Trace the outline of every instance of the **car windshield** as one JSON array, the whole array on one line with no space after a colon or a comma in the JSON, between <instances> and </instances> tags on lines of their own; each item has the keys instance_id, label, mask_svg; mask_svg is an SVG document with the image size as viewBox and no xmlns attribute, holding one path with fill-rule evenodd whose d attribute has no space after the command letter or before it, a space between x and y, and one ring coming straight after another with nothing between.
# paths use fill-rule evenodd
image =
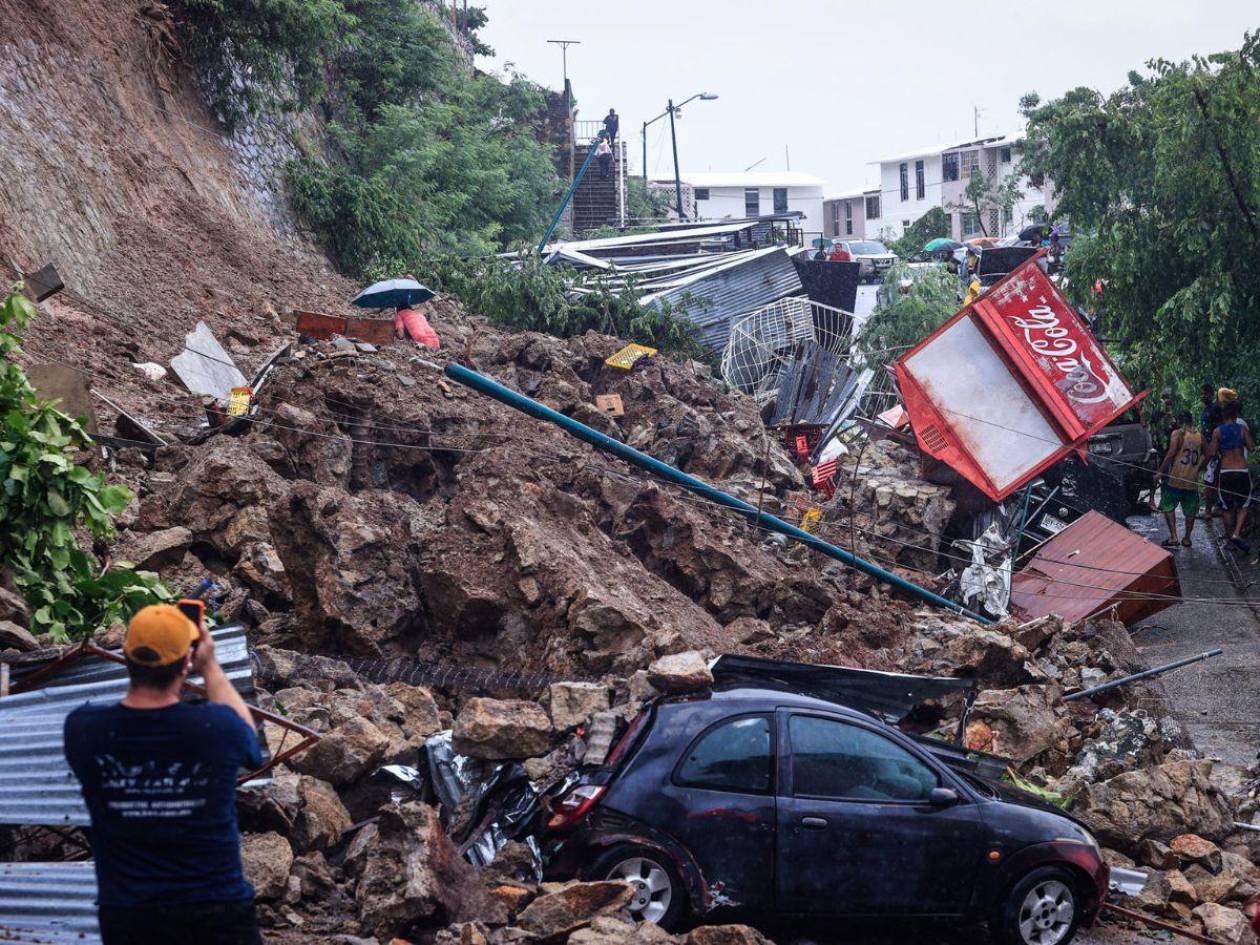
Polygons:
<instances>
[{"instance_id":1,"label":"car windshield","mask_svg":"<svg viewBox=\"0 0 1260 945\"><path fill-rule=\"evenodd\" d=\"M874 241L858 241L849 244L850 251L854 253L867 255L874 254L884 254L888 251L882 243Z\"/></svg>"}]
</instances>

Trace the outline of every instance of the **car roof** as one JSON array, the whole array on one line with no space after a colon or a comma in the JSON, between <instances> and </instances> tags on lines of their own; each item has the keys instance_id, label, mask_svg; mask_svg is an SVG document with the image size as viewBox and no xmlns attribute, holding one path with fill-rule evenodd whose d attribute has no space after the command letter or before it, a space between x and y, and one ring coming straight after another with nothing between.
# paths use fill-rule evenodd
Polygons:
<instances>
[{"instance_id":1,"label":"car roof","mask_svg":"<svg viewBox=\"0 0 1260 945\"><path fill-rule=\"evenodd\" d=\"M740 708L752 708L764 710L783 708L810 709L849 717L857 720L880 721L872 714L824 699L769 687L761 687L736 684L714 688L708 701L738 704ZM679 702L692 701L681 698Z\"/></svg>"}]
</instances>

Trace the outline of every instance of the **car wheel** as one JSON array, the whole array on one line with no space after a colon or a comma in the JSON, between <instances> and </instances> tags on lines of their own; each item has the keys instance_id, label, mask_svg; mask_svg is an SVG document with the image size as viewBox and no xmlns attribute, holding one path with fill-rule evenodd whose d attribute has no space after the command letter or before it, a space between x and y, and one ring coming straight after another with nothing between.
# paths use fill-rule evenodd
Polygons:
<instances>
[{"instance_id":1,"label":"car wheel","mask_svg":"<svg viewBox=\"0 0 1260 945\"><path fill-rule=\"evenodd\" d=\"M626 909L635 921L648 921L670 930L675 929L686 909L686 892L675 868L661 852L629 845L610 849L593 864L590 873L594 878L625 881L634 888L634 894Z\"/></svg>"},{"instance_id":2,"label":"car wheel","mask_svg":"<svg viewBox=\"0 0 1260 945\"><path fill-rule=\"evenodd\" d=\"M1051 867L1041 867L1029 873L1013 887L1004 903L1000 919L995 930L995 938L1003 945L1066 945L1072 940L1080 921L1080 900L1072 877L1062 869Z\"/></svg>"}]
</instances>

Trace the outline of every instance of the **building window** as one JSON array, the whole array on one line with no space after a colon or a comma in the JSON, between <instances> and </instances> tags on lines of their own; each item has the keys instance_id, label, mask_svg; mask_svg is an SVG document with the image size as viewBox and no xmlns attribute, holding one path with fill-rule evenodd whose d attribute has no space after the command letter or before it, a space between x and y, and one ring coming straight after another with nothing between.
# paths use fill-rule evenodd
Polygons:
<instances>
[{"instance_id":1,"label":"building window","mask_svg":"<svg viewBox=\"0 0 1260 945\"><path fill-rule=\"evenodd\" d=\"M999 161L1002 163L1011 163L1012 157L1011 148L1008 146L1000 148L999 153Z\"/></svg>"},{"instance_id":2,"label":"building window","mask_svg":"<svg viewBox=\"0 0 1260 945\"><path fill-rule=\"evenodd\" d=\"M900 186L900 198L902 202L907 202L909 198L908 173L908 164L903 162L899 166Z\"/></svg>"},{"instance_id":3,"label":"building window","mask_svg":"<svg viewBox=\"0 0 1260 945\"><path fill-rule=\"evenodd\" d=\"M880 195L874 195L865 197L865 216L867 220L875 220L881 217Z\"/></svg>"},{"instance_id":4,"label":"building window","mask_svg":"<svg viewBox=\"0 0 1260 945\"><path fill-rule=\"evenodd\" d=\"M965 180L970 178L973 172L978 169L978 158L979 156L977 151L963 152L959 155L961 178Z\"/></svg>"},{"instance_id":5,"label":"building window","mask_svg":"<svg viewBox=\"0 0 1260 945\"><path fill-rule=\"evenodd\" d=\"M744 201L745 199L745 213L747 217L755 217L760 215L760 197L758 188L745 188Z\"/></svg>"},{"instance_id":6,"label":"building window","mask_svg":"<svg viewBox=\"0 0 1260 945\"><path fill-rule=\"evenodd\" d=\"M903 234L911 225L911 221L907 219L902 221Z\"/></svg>"},{"instance_id":7,"label":"building window","mask_svg":"<svg viewBox=\"0 0 1260 945\"><path fill-rule=\"evenodd\" d=\"M844 208L845 235L853 236L853 207L851 201L845 201Z\"/></svg>"},{"instance_id":8,"label":"building window","mask_svg":"<svg viewBox=\"0 0 1260 945\"><path fill-rule=\"evenodd\" d=\"M784 214L788 212L788 193L787 188L773 188L773 210L775 214Z\"/></svg>"},{"instance_id":9,"label":"building window","mask_svg":"<svg viewBox=\"0 0 1260 945\"><path fill-rule=\"evenodd\" d=\"M839 201L831 203L831 213L832 235L836 236L840 235L840 225L839 220L840 212Z\"/></svg>"},{"instance_id":10,"label":"building window","mask_svg":"<svg viewBox=\"0 0 1260 945\"><path fill-rule=\"evenodd\" d=\"M942 177L943 181L957 181L959 177L958 153L947 153L942 156Z\"/></svg>"},{"instance_id":11,"label":"building window","mask_svg":"<svg viewBox=\"0 0 1260 945\"><path fill-rule=\"evenodd\" d=\"M916 199L921 200L925 199L925 170L924 161L918 160L915 167L916 183Z\"/></svg>"},{"instance_id":12,"label":"building window","mask_svg":"<svg viewBox=\"0 0 1260 945\"><path fill-rule=\"evenodd\" d=\"M969 236L980 232L980 228L979 215L973 211L966 211L961 214L961 227L963 236Z\"/></svg>"},{"instance_id":13,"label":"building window","mask_svg":"<svg viewBox=\"0 0 1260 945\"><path fill-rule=\"evenodd\" d=\"M710 199L710 193L709 188L694 188L694 195L696 201L706 201Z\"/></svg>"}]
</instances>

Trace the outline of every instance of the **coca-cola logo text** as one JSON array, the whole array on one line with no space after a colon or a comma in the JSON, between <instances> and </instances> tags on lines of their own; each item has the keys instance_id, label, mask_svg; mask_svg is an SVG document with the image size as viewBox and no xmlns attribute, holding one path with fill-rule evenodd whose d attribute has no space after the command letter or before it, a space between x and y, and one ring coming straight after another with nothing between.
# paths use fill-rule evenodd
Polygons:
<instances>
[{"instance_id":1,"label":"coca-cola logo text","mask_svg":"<svg viewBox=\"0 0 1260 945\"><path fill-rule=\"evenodd\" d=\"M1061 324L1058 315L1050 305L1043 304L1033 306L1023 315L1005 315L1009 322L1021 330L1029 348L1038 356L1063 375L1064 381L1057 385L1071 401L1083 404L1094 404L1109 399L1108 385L1093 366L1071 329Z\"/></svg>"}]
</instances>

